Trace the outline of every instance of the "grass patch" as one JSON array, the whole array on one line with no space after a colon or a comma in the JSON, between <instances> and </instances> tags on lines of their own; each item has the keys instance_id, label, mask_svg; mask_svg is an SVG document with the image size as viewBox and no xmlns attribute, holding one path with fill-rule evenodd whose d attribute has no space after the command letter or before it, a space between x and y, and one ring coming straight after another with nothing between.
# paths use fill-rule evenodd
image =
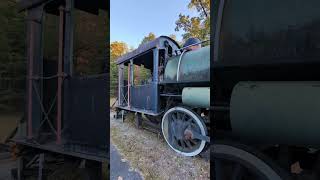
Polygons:
<instances>
[{"instance_id":1,"label":"grass patch","mask_svg":"<svg viewBox=\"0 0 320 180\"><path fill-rule=\"evenodd\" d=\"M115 103L116 99L117 98L111 97L110 100L110 107Z\"/></svg>"},{"instance_id":2,"label":"grass patch","mask_svg":"<svg viewBox=\"0 0 320 180\"><path fill-rule=\"evenodd\" d=\"M143 158L144 160L146 158L142 156L142 154L136 152L143 152L143 150L139 146L142 144L137 143L136 140L129 136L121 134L117 128L112 128L111 131L111 135L113 143L121 153L125 157L130 161L130 165L134 168L140 170L143 175L145 179L157 179L158 174L155 172L153 168L143 162Z\"/></svg>"}]
</instances>

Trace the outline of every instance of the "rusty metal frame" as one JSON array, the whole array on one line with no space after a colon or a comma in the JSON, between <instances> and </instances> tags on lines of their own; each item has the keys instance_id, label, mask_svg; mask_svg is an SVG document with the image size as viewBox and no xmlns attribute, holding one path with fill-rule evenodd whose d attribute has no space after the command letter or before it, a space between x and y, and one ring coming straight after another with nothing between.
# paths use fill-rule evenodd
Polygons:
<instances>
[{"instance_id":1,"label":"rusty metal frame","mask_svg":"<svg viewBox=\"0 0 320 180\"><path fill-rule=\"evenodd\" d=\"M27 11L27 24L28 30L27 43L28 47L27 52L28 53L27 60L27 80L26 84L27 90L27 105L26 103L27 111L27 138L32 140L33 136L34 127L35 122L40 124L41 118L40 105L35 105L34 102L38 97L37 92L33 91L33 87L40 88L41 81L36 82L33 80L40 80L39 76L42 76L42 61L37 61L42 58L42 51L41 46L42 40L41 36L35 36L42 33L42 28L44 8L45 5L42 5ZM39 51L35 51L36 48Z\"/></svg>"},{"instance_id":2,"label":"rusty metal frame","mask_svg":"<svg viewBox=\"0 0 320 180\"><path fill-rule=\"evenodd\" d=\"M63 133L68 133L68 128L71 113L69 113L69 101L70 91L73 73L73 39L74 11L75 7L74 0L65 0L65 5L63 1L57 1L57 4L51 3L50 8L48 3L56 0L46 0L41 3L24 9L26 12L26 21L28 26L27 41L27 76L26 85L27 89L26 104L26 126L19 126L24 129L18 132L22 135L11 139L21 145L29 147L30 149L35 149L58 153L91 160L105 162L108 157L108 150L106 150L107 143L102 148L99 146L91 147L87 150L85 146L79 145L75 141L75 144L70 143L68 138L64 139ZM43 70L43 35L44 13L57 15L60 20L59 29L59 52L58 61L54 63L54 67L57 63L58 71L54 75L45 77ZM58 85L57 89L52 90L52 96L50 93L49 101L45 99L43 88L44 81L53 79L59 81L53 85ZM39 135L42 137L50 136L50 139L42 139L46 142L37 142ZM52 7L61 3L63 3L58 12ZM106 77L107 73L84 78L102 77ZM56 106L57 112L53 113ZM58 118L53 119L54 115ZM42 136L42 131L45 136Z\"/></svg>"},{"instance_id":3,"label":"rusty metal frame","mask_svg":"<svg viewBox=\"0 0 320 180\"><path fill-rule=\"evenodd\" d=\"M41 67L43 57L42 53L42 49L36 51L36 47L41 46L42 39L42 35L36 36L37 33L42 34L43 18L45 4L44 4L33 9L28 10L29 34L28 39L29 43L28 54L28 60L27 97L27 135L28 139L34 139L34 121L33 123L34 115L34 108L38 108L37 109L41 115L39 121L38 125L37 132L39 132L43 124L47 122L52 131L56 136L56 143L61 145L62 121L62 106L63 102L62 97L63 83L65 79L66 75L63 71L64 54L65 46L64 48L65 32L65 8L61 6L59 9L59 50L58 67L58 71L56 75L47 77L42 77L42 69L43 68L39 68L37 72L34 71L34 67L37 66ZM56 95L50 105L48 110L45 109L42 98L41 91L41 86L37 86L36 83L40 83L44 80L55 79L53 78L57 78L58 82L57 87L57 91ZM56 130L49 119L49 115L55 103L57 104L57 109ZM39 32L36 31L36 27L40 29ZM42 114L45 117L41 118ZM69 55L67 59L71 58ZM36 101L38 104L35 106Z\"/></svg>"}]
</instances>

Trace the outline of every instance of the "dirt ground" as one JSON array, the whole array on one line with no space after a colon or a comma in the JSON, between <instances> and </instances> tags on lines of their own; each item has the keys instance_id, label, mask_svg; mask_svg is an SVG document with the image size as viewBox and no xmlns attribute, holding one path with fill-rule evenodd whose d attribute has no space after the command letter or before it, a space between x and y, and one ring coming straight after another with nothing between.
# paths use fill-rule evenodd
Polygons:
<instances>
[{"instance_id":1,"label":"dirt ground","mask_svg":"<svg viewBox=\"0 0 320 180\"><path fill-rule=\"evenodd\" d=\"M171 150L169 146L166 144L164 139L156 134L142 129L137 129L129 116L122 124L120 119L116 120L111 115L110 119L111 131L111 141L116 147L122 155L136 171L140 172L144 179L158 179L169 180L174 179L176 180L181 179L185 180L192 179L204 180L205 179L210 179L210 165L209 161L199 157L184 157Z\"/></svg>"}]
</instances>

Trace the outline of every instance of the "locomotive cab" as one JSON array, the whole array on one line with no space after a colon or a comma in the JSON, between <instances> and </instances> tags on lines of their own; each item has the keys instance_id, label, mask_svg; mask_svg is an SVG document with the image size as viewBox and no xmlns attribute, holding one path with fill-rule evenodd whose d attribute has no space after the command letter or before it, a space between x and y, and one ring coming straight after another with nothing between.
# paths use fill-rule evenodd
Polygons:
<instances>
[{"instance_id":1,"label":"locomotive cab","mask_svg":"<svg viewBox=\"0 0 320 180\"><path fill-rule=\"evenodd\" d=\"M155 116L161 114L162 111L159 105L159 85L163 78L164 65L166 64L166 59L174 55L174 52L179 49L179 45L175 41L170 38L165 36L162 36L154 40L140 46L135 50L121 57L117 60L118 70L118 101L117 108L129 111L137 112Z\"/></svg>"}]
</instances>

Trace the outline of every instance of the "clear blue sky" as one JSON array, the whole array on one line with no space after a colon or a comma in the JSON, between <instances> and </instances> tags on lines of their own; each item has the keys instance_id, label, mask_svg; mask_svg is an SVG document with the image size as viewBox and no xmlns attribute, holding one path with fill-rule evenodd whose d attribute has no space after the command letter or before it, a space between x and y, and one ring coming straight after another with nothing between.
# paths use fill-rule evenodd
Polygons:
<instances>
[{"instance_id":1,"label":"clear blue sky","mask_svg":"<svg viewBox=\"0 0 320 180\"><path fill-rule=\"evenodd\" d=\"M127 43L131 47L137 47L145 36L152 32L157 36L174 34L177 36L177 40L181 40L182 31L177 32L173 29L175 29L175 21L178 19L179 13L190 15L194 15L197 13L196 10L189 10L187 6L191 0L111 0L110 5L110 41L122 41Z\"/></svg>"}]
</instances>

